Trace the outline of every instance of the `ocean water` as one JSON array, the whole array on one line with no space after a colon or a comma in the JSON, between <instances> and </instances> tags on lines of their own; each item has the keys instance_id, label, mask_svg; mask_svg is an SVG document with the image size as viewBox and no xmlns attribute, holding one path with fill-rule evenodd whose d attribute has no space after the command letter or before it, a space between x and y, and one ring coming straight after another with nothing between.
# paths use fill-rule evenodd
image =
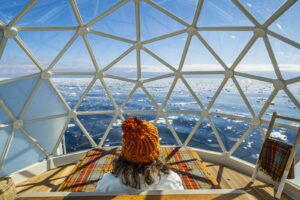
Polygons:
<instances>
[{"instance_id":1,"label":"ocean water","mask_svg":"<svg viewBox=\"0 0 300 200\"><path fill-rule=\"evenodd\" d=\"M239 93L234 83L230 80L225 86L213 105L209 110L216 113L211 117L211 121L204 119L201 124L196 130L194 135L188 145L190 146L217 152L222 152L213 131L213 126L215 126L224 144L225 148L229 151L232 147L251 125L249 121L236 120L226 117L221 117L217 113L224 113L242 116L251 116L250 112ZM173 127L183 143L199 119L202 111L196 101L185 86L183 82L178 81L168 102L166 107L168 123ZM257 116L265 102L269 97L273 89L273 85L264 82L238 77L237 79L239 83L254 111ZM185 77L187 81L206 109L215 93L223 79L223 76L205 76L201 76ZM54 78L53 81L66 100L72 109L91 81L91 78ZM79 106L77 111L113 111L114 107L112 103L100 82L101 81L97 81ZM133 95L131 99L124 107L124 112L132 111L132 114L124 114L125 118L129 116L134 115L146 120L153 121L156 117L155 112L156 108L140 88ZM87 115L79 115L78 118L97 143L99 143L112 119L114 114L89 114ZM257 126L242 143L232 156L234 156L252 163L256 163L262 144L261 134ZM263 119L270 119L273 111L286 116L300 118L300 112L284 92L279 92L273 100L272 103L263 116ZM65 140L67 152L71 152L91 148L90 144L75 122L71 121L65 134ZM133 87L133 84L111 79L105 79L105 83L117 105L120 107ZM163 103L173 80L167 78L161 80L145 84L144 85L147 90L160 107ZM122 121L118 117L112 125L112 127L104 143L104 146L113 146L121 144L122 132L120 126ZM159 130L160 140L161 144L177 144L164 118L158 118L156 125ZM279 127L274 127L274 136L282 139L292 144L296 132L294 131ZM287 87L294 94L296 99L300 100L300 84L298 83ZM150 114L133 114L134 111L147 110ZM191 114L183 114L179 112L193 111ZM263 129L267 130L268 124L263 124ZM291 122L281 121L283 123L289 123ZM300 154L300 147L297 152Z\"/></svg>"}]
</instances>

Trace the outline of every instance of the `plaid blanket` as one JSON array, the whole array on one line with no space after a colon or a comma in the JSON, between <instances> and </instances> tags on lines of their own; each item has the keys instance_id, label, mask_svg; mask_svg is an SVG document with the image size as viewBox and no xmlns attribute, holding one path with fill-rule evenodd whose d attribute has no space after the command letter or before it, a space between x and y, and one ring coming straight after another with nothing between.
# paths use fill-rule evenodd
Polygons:
<instances>
[{"instance_id":1,"label":"plaid blanket","mask_svg":"<svg viewBox=\"0 0 300 200\"><path fill-rule=\"evenodd\" d=\"M286 143L276 140L267 138L265 141L263 146L261 152L259 159L260 168L267 174L272 177L273 180L278 182L280 181L287 163L292 147L292 146ZM292 179L295 177L294 172L294 162L293 162L288 175L288 179Z\"/></svg>"},{"instance_id":2,"label":"plaid blanket","mask_svg":"<svg viewBox=\"0 0 300 200\"><path fill-rule=\"evenodd\" d=\"M88 151L86 154L77 164L74 168L73 172L69 176L63 184L59 187L58 191L71 192L91 192L95 191L97 182L102 178L103 174L111 171L112 167L111 162L118 156L120 152L120 148L115 148L111 149L107 148L98 148ZM182 147L161 147L161 154L166 160L173 171L177 172L182 179L183 185L185 189L204 189L219 188L217 183L215 179L209 173L197 153L192 150L188 148Z\"/></svg>"}]
</instances>

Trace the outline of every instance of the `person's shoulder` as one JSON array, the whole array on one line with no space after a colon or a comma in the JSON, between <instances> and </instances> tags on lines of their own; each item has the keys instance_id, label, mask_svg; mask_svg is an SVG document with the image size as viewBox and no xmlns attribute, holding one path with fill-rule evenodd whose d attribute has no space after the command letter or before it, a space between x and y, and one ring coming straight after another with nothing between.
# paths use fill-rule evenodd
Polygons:
<instances>
[{"instance_id":1,"label":"person's shoulder","mask_svg":"<svg viewBox=\"0 0 300 200\"><path fill-rule=\"evenodd\" d=\"M167 175L167 179L170 180L177 182L181 182L181 180L180 176L176 173L174 171L170 170L169 174Z\"/></svg>"},{"instance_id":2,"label":"person's shoulder","mask_svg":"<svg viewBox=\"0 0 300 200\"><path fill-rule=\"evenodd\" d=\"M117 181L118 178L114 176L111 172L107 172L109 173L105 173L102 177L98 182L96 187L96 191L99 192L103 192L107 191L110 187L110 185L115 185Z\"/></svg>"},{"instance_id":3,"label":"person's shoulder","mask_svg":"<svg viewBox=\"0 0 300 200\"><path fill-rule=\"evenodd\" d=\"M178 174L171 170L170 169L169 174L166 174L161 177L160 185L162 185L164 189L171 189L175 190L177 189L182 190L184 189L181 178L180 177Z\"/></svg>"}]
</instances>

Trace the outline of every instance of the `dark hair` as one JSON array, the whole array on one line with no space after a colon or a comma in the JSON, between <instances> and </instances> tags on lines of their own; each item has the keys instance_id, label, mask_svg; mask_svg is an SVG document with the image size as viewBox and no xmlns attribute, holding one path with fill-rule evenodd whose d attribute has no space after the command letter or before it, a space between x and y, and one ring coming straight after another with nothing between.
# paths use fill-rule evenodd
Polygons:
<instances>
[{"instance_id":1,"label":"dark hair","mask_svg":"<svg viewBox=\"0 0 300 200\"><path fill-rule=\"evenodd\" d=\"M132 187L132 188L141 189L142 184L144 183L148 185L152 185L157 179L161 177L161 173L165 174L169 174L169 168L168 166L160 157L150 163L144 164L139 164L133 163L125 159L121 156L120 156L114 160L112 164L113 166L112 172L111 172L114 176L119 178L123 184Z\"/></svg>"}]
</instances>

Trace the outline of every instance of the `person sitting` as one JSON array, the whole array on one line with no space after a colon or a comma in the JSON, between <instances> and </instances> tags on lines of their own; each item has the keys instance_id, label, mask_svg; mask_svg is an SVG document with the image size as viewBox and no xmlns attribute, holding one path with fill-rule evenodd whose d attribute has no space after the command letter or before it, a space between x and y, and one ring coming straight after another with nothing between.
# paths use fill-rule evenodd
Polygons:
<instances>
[{"instance_id":1,"label":"person sitting","mask_svg":"<svg viewBox=\"0 0 300 200\"><path fill-rule=\"evenodd\" d=\"M121 152L119 156L112 162L112 171L105 174L103 176L97 183L96 192L112 192L119 193L134 194L149 190L184 190L180 176L176 173L169 169L168 165L163 160L160 155L160 146L157 128L152 123L145 121L134 116L126 119L122 124L122 128L123 134Z\"/></svg>"}]
</instances>

